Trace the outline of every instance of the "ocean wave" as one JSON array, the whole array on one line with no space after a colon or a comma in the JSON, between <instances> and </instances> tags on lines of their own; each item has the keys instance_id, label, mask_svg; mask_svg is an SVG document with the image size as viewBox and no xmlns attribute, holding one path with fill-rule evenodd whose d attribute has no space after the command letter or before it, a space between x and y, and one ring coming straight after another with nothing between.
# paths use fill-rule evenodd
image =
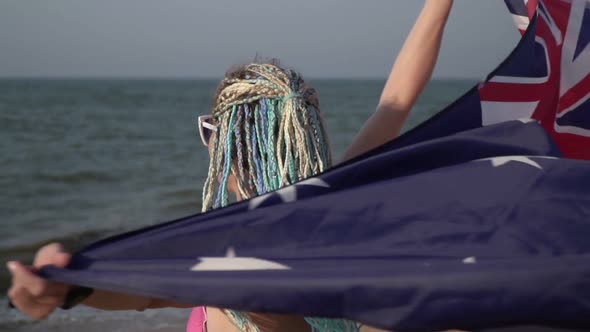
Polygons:
<instances>
[{"instance_id":1,"label":"ocean wave","mask_svg":"<svg viewBox=\"0 0 590 332\"><path fill-rule=\"evenodd\" d=\"M200 210L201 205L200 201L196 201L192 200L194 201L177 203L165 205L161 209L166 213L173 212L177 213L182 212L186 214L193 213L198 213Z\"/></svg>"},{"instance_id":2,"label":"ocean wave","mask_svg":"<svg viewBox=\"0 0 590 332\"><path fill-rule=\"evenodd\" d=\"M92 171L77 171L72 173L62 174L58 174L38 173L33 175L33 179L37 180L69 184L88 183L95 183L114 182L119 180L118 178L110 174L104 172Z\"/></svg>"},{"instance_id":3,"label":"ocean wave","mask_svg":"<svg viewBox=\"0 0 590 332\"><path fill-rule=\"evenodd\" d=\"M195 198L199 198L200 194L200 191L196 189L181 189L170 191L165 192L159 195L163 198L166 199L166 198L177 199L181 198L182 199L191 199L193 204L198 203L200 202L195 202Z\"/></svg>"}]
</instances>

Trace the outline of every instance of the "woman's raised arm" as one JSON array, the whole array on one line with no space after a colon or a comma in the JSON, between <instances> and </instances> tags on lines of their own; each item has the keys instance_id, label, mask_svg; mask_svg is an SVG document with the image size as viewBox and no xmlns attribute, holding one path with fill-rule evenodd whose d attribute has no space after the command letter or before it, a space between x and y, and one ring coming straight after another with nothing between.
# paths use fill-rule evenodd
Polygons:
<instances>
[{"instance_id":1,"label":"woman's raised arm","mask_svg":"<svg viewBox=\"0 0 590 332\"><path fill-rule=\"evenodd\" d=\"M398 136L409 113L419 96L430 79L437 59L446 22L454 0L426 0L422 10L415 24L398 55L384 88L376 111L372 114L347 150L343 159L348 160L372 149Z\"/></svg>"}]
</instances>

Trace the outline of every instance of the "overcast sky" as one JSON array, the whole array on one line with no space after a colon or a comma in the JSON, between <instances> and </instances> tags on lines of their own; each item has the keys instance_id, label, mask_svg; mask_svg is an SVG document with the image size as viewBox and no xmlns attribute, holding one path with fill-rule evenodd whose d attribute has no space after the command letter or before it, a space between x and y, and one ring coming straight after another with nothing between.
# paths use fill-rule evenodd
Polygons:
<instances>
[{"instance_id":1,"label":"overcast sky","mask_svg":"<svg viewBox=\"0 0 590 332\"><path fill-rule=\"evenodd\" d=\"M423 3L416 0L297 0L293 1L273 0L103 0L97 1L54 0L50 1L0 1L0 76L77 77L220 77L231 64L247 62L257 54L280 58L283 63L300 71L307 77L385 77ZM498 64L512 49L519 37L502 1L456 0L448 25L435 77L466 77L481 78Z\"/></svg>"}]
</instances>

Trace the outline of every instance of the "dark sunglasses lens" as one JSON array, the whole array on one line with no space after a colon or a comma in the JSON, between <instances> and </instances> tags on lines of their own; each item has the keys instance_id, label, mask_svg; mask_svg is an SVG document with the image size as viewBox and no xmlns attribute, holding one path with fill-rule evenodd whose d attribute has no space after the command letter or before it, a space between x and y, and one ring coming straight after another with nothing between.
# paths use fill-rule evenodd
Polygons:
<instances>
[{"instance_id":1,"label":"dark sunglasses lens","mask_svg":"<svg viewBox=\"0 0 590 332\"><path fill-rule=\"evenodd\" d=\"M206 143L209 144L211 136L212 136L212 130L204 127L202 127L203 133L203 137Z\"/></svg>"}]
</instances>

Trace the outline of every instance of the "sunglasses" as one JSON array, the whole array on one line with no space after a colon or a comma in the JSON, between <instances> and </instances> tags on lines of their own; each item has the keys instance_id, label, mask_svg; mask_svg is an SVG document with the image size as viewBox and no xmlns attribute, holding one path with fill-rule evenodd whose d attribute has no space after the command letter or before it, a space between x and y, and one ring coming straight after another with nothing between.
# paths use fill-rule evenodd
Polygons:
<instances>
[{"instance_id":1,"label":"sunglasses","mask_svg":"<svg viewBox=\"0 0 590 332\"><path fill-rule=\"evenodd\" d=\"M217 126L211 123L213 116L211 115L203 115L198 117L198 123L200 136L204 145L208 146L210 138L211 138L213 132L217 132Z\"/></svg>"}]
</instances>

